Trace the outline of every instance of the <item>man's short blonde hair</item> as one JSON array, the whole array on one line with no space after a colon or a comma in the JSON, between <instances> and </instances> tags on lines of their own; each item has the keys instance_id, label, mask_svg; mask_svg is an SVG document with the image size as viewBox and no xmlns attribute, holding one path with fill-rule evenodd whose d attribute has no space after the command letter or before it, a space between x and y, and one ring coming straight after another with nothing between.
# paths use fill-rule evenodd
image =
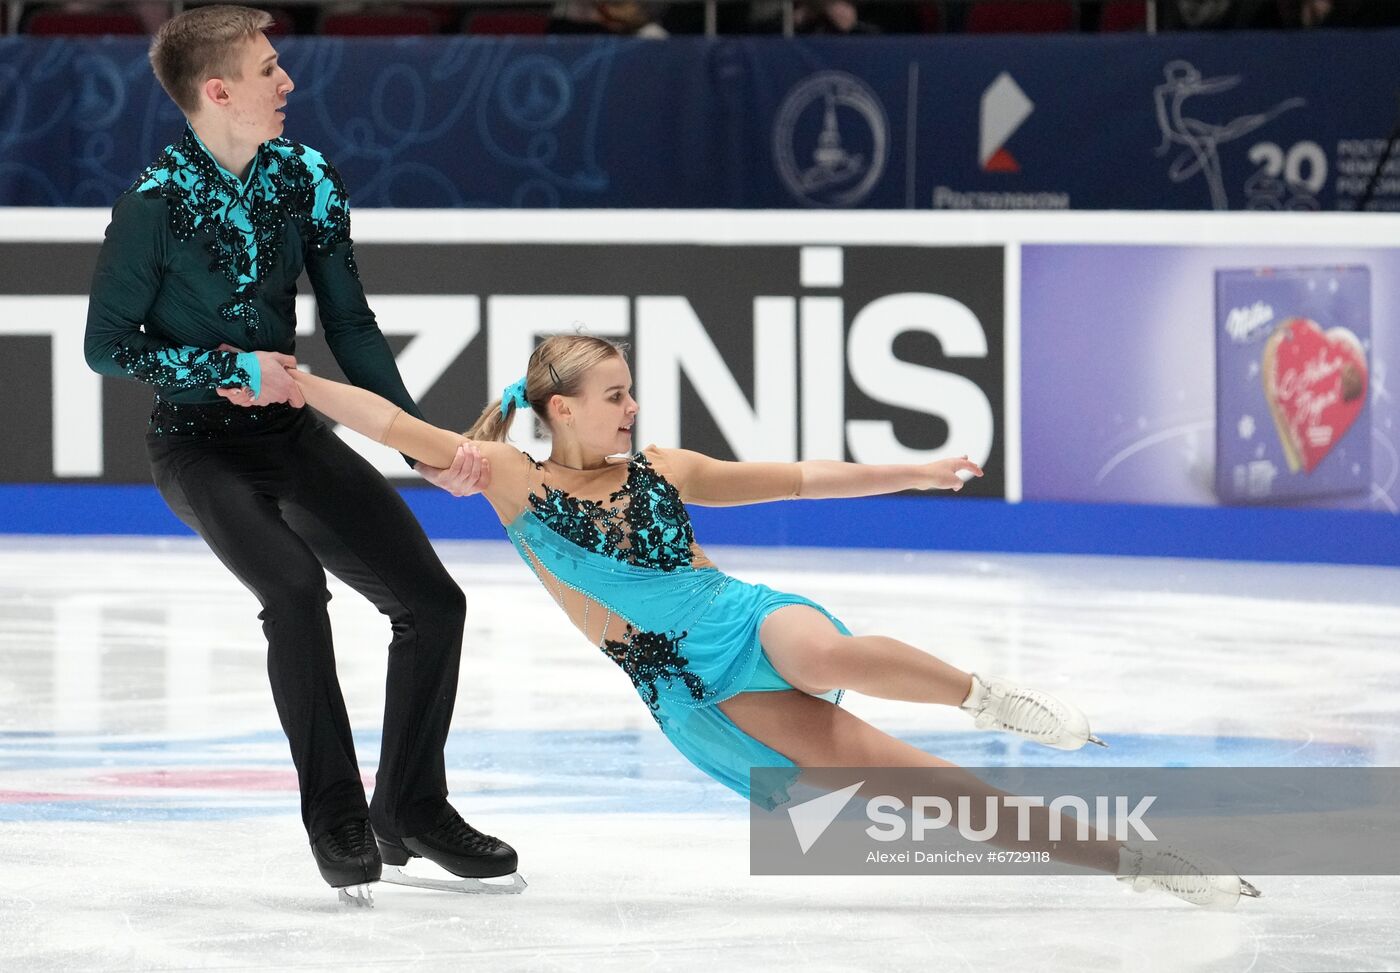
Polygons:
<instances>
[{"instance_id":1,"label":"man's short blonde hair","mask_svg":"<svg viewBox=\"0 0 1400 973\"><path fill-rule=\"evenodd\" d=\"M273 19L267 12L240 6L216 5L193 8L173 17L159 28L147 53L156 77L168 95L187 116L197 113L201 106L200 90L204 81L215 77L240 80L238 59L241 43L272 27Z\"/></svg>"}]
</instances>

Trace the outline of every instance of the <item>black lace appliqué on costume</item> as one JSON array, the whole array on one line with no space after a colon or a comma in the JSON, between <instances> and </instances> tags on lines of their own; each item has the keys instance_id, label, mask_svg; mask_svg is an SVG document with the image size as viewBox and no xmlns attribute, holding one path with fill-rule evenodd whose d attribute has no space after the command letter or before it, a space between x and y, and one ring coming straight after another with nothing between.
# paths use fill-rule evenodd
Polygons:
<instances>
[{"instance_id":1,"label":"black lace appliqu\u00e9 on costume","mask_svg":"<svg viewBox=\"0 0 1400 973\"><path fill-rule=\"evenodd\" d=\"M164 198L168 205L172 235L186 243L200 230L208 231L204 246L210 258L209 271L222 275L232 288L231 298L218 307L221 317L242 327L255 347L261 319L253 304L269 269L276 265L286 234L286 220L294 221L314 248L322 254L349 238L349 219L345 189L337 172L316 151L280 138L260 145L249 178L242 184L220 169L189 127L181 138L139 177L133 189L143 195ZM347 247L345 258L351 273L356 273L352 248Z\"/></svg>"},{"instance_id":2,"label":"black lace appliqu\u00e9 on costume","mask_svg":"<svg viewBox=\"0 0 1400 973\"><path fill-rule=\"evenodd\" d=\"M157 386L178 388L189 387L204 387L233 388L252 385L252 377L249 371L239 365L239 355L229 352L208 352L197 349L175 349L138 353L120 347L113 355L114 362L131 374Z\"/></svg>"},{"instance_id":3,"label":"black lace appliqu\u00e9 on costume","mask_svg":"<svg viewBox=\"0 0 1400 973\"><path fill-rule=\"evenodd\" d=\"M620 640L606 640L602 646L603 652L625 672L653 713L659 709L659 691L656 684L659 679L669 682L682 681L693 699L699 702L705 698L707 690L701 678L688 670L689 660L680 654L679 647L688 633L673 634L639 631L629 624Z\"/></svg>"},{"instance_id":4,"label":"black lace appliqu\u00e9 on costume","mask_svg":"<svg viewBox=\"0 0 1400 973\"><path fill-rule=\"evenodd\" d=\"M532 491L529 501L534 512L547 527L579 546L635 565L670 571L692 564L693 530L681 499L674 487L652 467L644 454L639 452L629 461L627 479L621 488L609 496L610 506L593 501L580 499L546 485L543 499Z\"/></svg>"},{"instance_id":5,"label":"black lace appliqu\u00e9 on costume","mask_svg":"<svg viewBox=\"0 0 1400 973\"><path fill-rule=\"evenodd\" d=\"M621 560L627 560L621 548L624 538L622 519L617 510L593 501L578 499L563 491L546 486L543 499L533 492L528 496L532 508L541 521L552 530L580 547Z\"/></svg>"},{"instance_id":6,"label":"black lace appliqu\u00e9 on costume","mask_svg":"<svg viewBox=\"0 0 1400 973\"><path fill-rule=\"evenodd\" d=\"M631 498L624 515L630 529L631 561L667 571L691 564L694 534L688 515L678 493L672 485L654 469L643 453L637 452L629 464L629 475L622 488L609 497L614 503L626 497Z\"/></svg>"}]
</instances>

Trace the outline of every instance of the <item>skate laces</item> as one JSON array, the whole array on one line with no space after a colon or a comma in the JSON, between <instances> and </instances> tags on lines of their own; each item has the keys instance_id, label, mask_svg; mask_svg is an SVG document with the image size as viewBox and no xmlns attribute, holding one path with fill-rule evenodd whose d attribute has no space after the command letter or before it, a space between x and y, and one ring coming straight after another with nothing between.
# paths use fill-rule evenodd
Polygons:
<instances>
[{"instance_id":1,"label":"skate laces","mask_svg":"<svg viewBox=\"0 0 1400 973\"><path fill-rule=\"evenodd\" d=\"M1206 891L1210 883L1204 872L1196 865L1179 853L1169 850L1161 850L1152 856L1149 870L1139 870L1139 876L1173 894L1186 897ZM1143 865L1149 864L1144 860Z\"/></svg>"},{"instance_id":2,"label":"skate laces","mask_svg":"<svg viewBox=\"0 0 1400 973\"><path fill-rule=\"evenodd\" d=\"M987 704L979 715L988 717L1008 730L1032 736L1053 736L1059 731L1063 722L1062 716L1038 694L1019 689L1003 690L997 689L988 692Z\"/></svg>"},{"instance_id":3,"label":"skate laces","mask_svg":"<svg viewBox=\"0 0 1400 973\"><path fill-rule=\"evenodd\" d=\"M327 852L335 859L345 859L373 853L375 847L371 828L368 820L349 821L326 833L325 838Z\"/></svg>"},{"instance_id":4,"label":"skate laces","mask_svg":"<svg viewBox=\"0 0 1400 973\"><path fill-rule=\"evenodd\" d=\"M475 853L492 851L499 841L492 836L481 833L468 824L454 811L452 818L435 830L434 834L445 842L468 850Z\"/></svg>"},{"instance_id":5,"label":"skate laces","mask_svg":"<svg viewBox=\"0 0 1400 973\"><path fill-rule=\"evenodd\" d=\"M1146 891L1154 887L1196 904L1207 905L1214 901L1230 898L1228 887L1222 887L1215 874L1177 850L1169 847L1156 849L1150 852L1138 850L1133 851L1134 858L1128 875L1121 876L1121 880L1130 882L1135 891ZM1222 874L1220 878L1228 885L1230 877Z\"/></svg>"}]
</instances>

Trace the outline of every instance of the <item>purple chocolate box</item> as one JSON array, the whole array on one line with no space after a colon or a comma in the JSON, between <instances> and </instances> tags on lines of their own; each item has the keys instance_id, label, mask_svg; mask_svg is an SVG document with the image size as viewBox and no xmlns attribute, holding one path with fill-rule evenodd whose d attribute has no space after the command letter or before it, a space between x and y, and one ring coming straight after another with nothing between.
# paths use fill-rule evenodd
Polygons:
<instances>
[{"instance_id":1,"label":"purple chocolate box","mask_svg":"<svg viewBox=\"0 0 1400 973\"><path fill-rule=\"evenodd\" d=\"M1347 266L1302 268L1280 267L1217 271L1215 313L1216 381L1216 494L1224 503L1260 503L1367 493L1371 482L1371 438L1369 400L1371 345L1371 284L1369 267Z\"/></svg>"}]
</instances>

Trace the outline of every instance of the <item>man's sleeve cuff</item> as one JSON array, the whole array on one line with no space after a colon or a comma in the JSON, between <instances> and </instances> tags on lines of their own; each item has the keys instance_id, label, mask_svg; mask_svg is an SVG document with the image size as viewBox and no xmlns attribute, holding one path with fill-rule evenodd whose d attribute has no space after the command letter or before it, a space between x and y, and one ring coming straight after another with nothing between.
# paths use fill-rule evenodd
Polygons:
<instances>
[{"instance_id":1,"label":"man's sleeve cuff","mask_svg":"<svg viewBox=\"0 0 1400 973\"><path fill-rule=\"evenodd\" d=\"M241 352L236 355L236 370L247 375L247 381L240 383L248 387L254 399L259 396L261 384L261 368L257 356L251 352Z\"/></svg>"}]
</instances>

